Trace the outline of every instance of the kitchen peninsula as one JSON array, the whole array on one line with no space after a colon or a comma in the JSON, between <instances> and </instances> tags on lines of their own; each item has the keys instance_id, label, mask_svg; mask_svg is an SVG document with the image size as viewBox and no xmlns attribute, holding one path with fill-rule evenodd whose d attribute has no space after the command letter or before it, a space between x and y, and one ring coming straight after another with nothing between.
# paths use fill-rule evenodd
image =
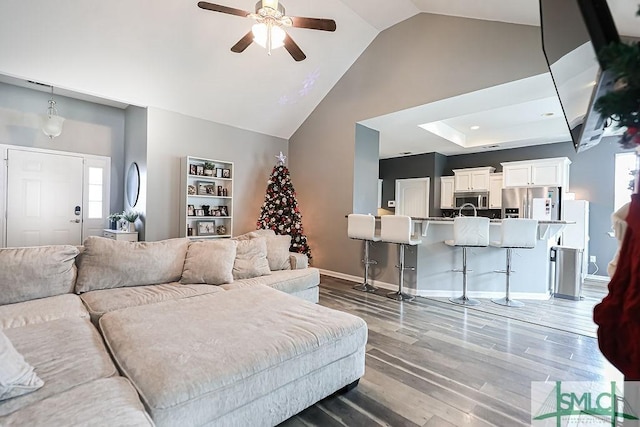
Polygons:
<instances>
[{"instance_id":1,"label":"kitchen peninsula","mask_svg":"<svg viewBox=\"0 0 640 427\"><path fill-rule=\"evenodd\" d=\"M420 296L443 297L460 296L462 287L462 274L451 271L462 267L462 249L445 246L444 241L453 238L453 219L436 217L412 217L414 233L421 237L422 243L414 247L409 248L405 254L407 266L415 266L415 270L405 273L405 291L410 294ZM511 279L511 296L515 299L546 299L550 297L551 274L549 258L550 248L557 245L558 235L569 222L565 221L550 221L540 220L538 226L538 242L534 249L514 249L512 267L515 272ZM469 248L468 256L468 293L471 298L491 298L505 296L505 275L494 271L505 269L505 249L490 247ZM490 241L500 241L501 219L490 220Z\"/></svg>"}]
</instances>

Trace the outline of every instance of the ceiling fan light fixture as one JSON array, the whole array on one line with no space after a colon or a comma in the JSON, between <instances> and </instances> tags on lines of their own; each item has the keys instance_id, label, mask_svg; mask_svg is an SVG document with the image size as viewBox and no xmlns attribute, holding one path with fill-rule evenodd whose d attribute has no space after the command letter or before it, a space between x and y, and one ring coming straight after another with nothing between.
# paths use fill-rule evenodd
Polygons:
<instances>
[{"instance_id":1,"label":"ceiling fan light fixture","mask_svg":"<svg viewBox=\"0 0 640 427\"><path fill-rule=\"evenodd\" d=\"M268 7L274 10L278 10L278 0L262 0L262 7Z\"/></svg>"},{"instance_id":2,"label":"ceiling fan light fixture","mask_svg":"<svg viewBox=\"0 0 640 427\"><path fill-rule=\"evenodd\" d=\"M63 125L65 119L59 116L57 110L55 106L56 103L53 98L53 85L51 88L51 97L48 102L49 104L46 114L42 117L42 129L45 135L46 135L51 139L57 137L61 134Z\"/></svg>"},{"instance_id":3,"label":"ceiling fan light fixture","mask_svg":"<svg viewBox=\"0 0 640 427\"><path fill-rule=\"evenodd\" d=\"M286 35L285 31L279 25L273 25L269 26L264 23L257 23L252 26L252 31L254 38L254 42L262 47L270 50L279 48L283 46Z\"/></svg>"}]
</instances>

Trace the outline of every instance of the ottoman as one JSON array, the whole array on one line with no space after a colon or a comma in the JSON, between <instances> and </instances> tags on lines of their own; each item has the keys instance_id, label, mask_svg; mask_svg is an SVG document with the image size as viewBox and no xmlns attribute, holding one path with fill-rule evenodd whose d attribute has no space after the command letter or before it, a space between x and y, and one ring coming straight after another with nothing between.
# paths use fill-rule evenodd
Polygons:
<instances>
[{"instance_id":1,"label":"ottoman","mask_svg":"<svg viewBox=\"0 0 640 427\"><path fill-rule=\"evenodd\" d=\"M367 328L363 319L311 303L265 286L251 288L205 295L124 309L108 313L101 317L99 324L105 340L119 369L134 385L157 426L192 426L209 425L232 426L268 426L277 424L336 391L358 380L364 373Z\"/></svg>"}]
</instances>

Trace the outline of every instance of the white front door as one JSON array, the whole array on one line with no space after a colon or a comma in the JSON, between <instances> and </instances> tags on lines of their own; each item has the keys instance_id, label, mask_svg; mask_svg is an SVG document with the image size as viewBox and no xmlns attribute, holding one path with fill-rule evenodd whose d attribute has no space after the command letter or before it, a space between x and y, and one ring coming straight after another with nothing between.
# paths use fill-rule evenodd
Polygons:
<instances>
[{"instance_id":1,"label":"white front door","mask_svg":"<svg viewBox=\"0 0 640 427\"><path fill-rule=\"evenodd\" d=\"M69 244L78 245L82 244L83 192L83 158L72 156L9 149L7 153L8 166L7 181L7 204L6 239L7 247L33 246L57 244Z\"/></svg>"},{"instance_id":2,"label":"white front door","mask_svg":"<svg viewBox=\"0 0 640 427\"><path fill-rule=\"evenodd\" d=\"M415 178L413 179L406 179L396 180L396 204L395 215L406 215L414 217L429 217L429 190L430 178Z\"/></svg>"}]
</instances>

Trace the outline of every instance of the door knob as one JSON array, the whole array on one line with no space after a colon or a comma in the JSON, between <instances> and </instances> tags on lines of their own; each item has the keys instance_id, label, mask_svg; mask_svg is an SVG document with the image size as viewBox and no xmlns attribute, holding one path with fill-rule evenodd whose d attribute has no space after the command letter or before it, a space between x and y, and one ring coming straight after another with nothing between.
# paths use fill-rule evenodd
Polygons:
<instances>
[{"instance_id":1,"label":"door knob","mask_svg":"<svg viewBox=\"0 0 640 427\"><path fill-rule=\"evenodd\" d=\"M74 219L69 221L72 223L79 223L82 221L79 219Z\"/></svg>"}]
</instances>

